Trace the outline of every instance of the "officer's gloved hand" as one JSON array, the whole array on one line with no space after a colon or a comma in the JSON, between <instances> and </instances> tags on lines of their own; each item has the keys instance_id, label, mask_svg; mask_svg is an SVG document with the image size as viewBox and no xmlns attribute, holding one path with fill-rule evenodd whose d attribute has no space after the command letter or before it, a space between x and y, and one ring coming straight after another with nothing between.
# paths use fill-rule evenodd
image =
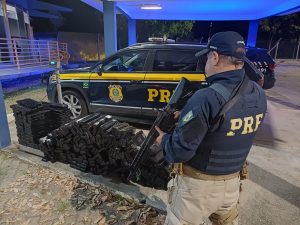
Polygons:
<instances>
[{"instance_id":1,"label":"officer's gloved hand","mask_svg":"<svg viewBox=\"0 0 300 225\"><path fill-rule=\"evenodd\" d=\"M164 157L162 148L160 148L160 146L156 143L154 143L150 148L150 160L157 164L160 164L164 162Z\"/></svg>"},{"instance_id":2,"label":"officer's gloved hand","mask_svg":"<svg viewBox=\"0 0 300 225\"><path fill-rule=\"evenodd\" d=\"M181 111L175 111L174 114L174 118L177 122L178 121L181 114Z\"/></svg>"}]
</instances>

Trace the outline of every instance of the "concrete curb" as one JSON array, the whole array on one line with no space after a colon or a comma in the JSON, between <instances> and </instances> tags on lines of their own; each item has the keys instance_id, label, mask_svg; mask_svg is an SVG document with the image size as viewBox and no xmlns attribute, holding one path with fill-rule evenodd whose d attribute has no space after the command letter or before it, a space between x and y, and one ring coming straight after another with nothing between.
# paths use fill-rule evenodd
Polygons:
<instances>
[{"instance_id":1,"label":"concrete curb","mask_svg":"<svg viewBox=\"0 0 300 225\"><path fill-rule=\"evenodd\" d=\"M9 113L11 114L7 114L7 119L9 124L10 123L14 121L15 121L15 119L13 113Z\"/></svg>"}]
</instances>

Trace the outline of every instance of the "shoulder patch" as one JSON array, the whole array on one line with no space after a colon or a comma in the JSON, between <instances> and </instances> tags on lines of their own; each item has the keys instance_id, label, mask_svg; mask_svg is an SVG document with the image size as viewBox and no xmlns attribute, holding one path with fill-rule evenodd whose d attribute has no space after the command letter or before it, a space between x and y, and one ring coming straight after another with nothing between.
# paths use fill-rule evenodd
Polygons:
<instances>
[{"instance_id":1,"label":"shoulder patch","mask_svg":"<svg viewBox=\"0 0 300 225\"><path fill-rule=\"evenodd\" d=\"M182 126L184 125L194 118L193 111L192 110L188 112L182 119L180 123L181 127Z\"/></svg>"}]
</instances>

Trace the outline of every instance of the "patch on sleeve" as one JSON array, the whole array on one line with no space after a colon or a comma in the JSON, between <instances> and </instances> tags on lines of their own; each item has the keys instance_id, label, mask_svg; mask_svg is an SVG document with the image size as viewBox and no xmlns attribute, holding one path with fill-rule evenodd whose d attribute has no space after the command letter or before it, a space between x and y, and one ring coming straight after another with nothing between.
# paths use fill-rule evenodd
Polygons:
<instances>
[{"instance_id":1,"label":"patch on sleeve","mask_svg":"<svg viewBox=\"0 0 300 225\"><path fill-rule=\"evenodd\" d=\"M205 127L204 124L203 120L199 117L196 117L192 119L192 120L182 127L181 128L181 133L183 140L187 143L194 142L195 144L195 141L200 143L200 139L201 141L205 135L207 131L206 125Z\"/></svg>"},{"instance_id":2,"label":"patch on sleeve","mask_svg":"<svg viewBox=\"0 0 300 225\"><path fill-rule=\"evenodd\" d=\"M182 126L189 122L190 121L194 118L193 111L192 110L188 112L182 119L180 123L180 126Z\"/></svg>"}]
</instances>

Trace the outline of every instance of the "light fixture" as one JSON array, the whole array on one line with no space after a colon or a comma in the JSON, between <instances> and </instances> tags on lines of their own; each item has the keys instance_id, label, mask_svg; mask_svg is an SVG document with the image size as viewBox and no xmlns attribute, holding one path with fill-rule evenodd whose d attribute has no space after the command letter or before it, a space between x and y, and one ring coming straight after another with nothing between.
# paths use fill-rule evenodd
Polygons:
<instances>
[{"instance_id":1,"label":"light fixture","mask_svg":"<svg viewBox=\"0 0 300 225\"><path fill-rule=\"evenodd\" d=\"M143 4L141 7L141 9L146 10L161 10L162 9L161 5L155 4Z\"/></svg>"}]
</instances>

